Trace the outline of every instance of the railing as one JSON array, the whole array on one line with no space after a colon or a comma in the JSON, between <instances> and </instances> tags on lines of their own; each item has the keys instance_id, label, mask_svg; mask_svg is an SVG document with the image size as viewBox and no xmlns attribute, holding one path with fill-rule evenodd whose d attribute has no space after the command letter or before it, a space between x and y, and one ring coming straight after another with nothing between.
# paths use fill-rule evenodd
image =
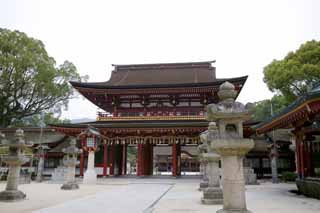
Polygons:
<instances>
[{"instance_id":1,"label":"railing","mask_svg":"<svg viewBox=\"0 0 320 213\"><path fill-rule=\"evenodd\" d=\"M205 116L203 115L189 115L185 116L179 115L166 115L148 116L109 116L105 116L101 114L98 114L97 121L120 121L131 120L129 121L136 120L205 120Z\"/></svg>"}]
</instances>

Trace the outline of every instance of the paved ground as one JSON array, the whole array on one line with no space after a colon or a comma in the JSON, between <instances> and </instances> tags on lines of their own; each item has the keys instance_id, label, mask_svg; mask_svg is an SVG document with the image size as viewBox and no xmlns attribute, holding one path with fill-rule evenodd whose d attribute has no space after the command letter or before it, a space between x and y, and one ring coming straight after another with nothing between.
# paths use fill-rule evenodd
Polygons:
<instances>
[{"instance_id":1,"label":"paved ground","mask_svg":"<svg viewBox=\"0 0 320 213\"><path fill-rule=\"evenodd\" d=\"M13 203L0 203L0 213L53 213L55 212L64 213L104 212L109 213L173 213L213 213L223 206L215 206L203 205L200 203L201 193L197 190L198 184L198 179L157 179L153 178L149 179L121 178L111 178L103 180L100 179L98 185L80 185L80 190L70 191L62 191L59 184L37 183L27 184L19 186L21 190L27 193L27 200ZM296 188L294 184L280 184L274 185L270 183L262 183L261 185L255 186L247 186L247 197L248 209L256 213L311 213L320 212L320 201L293 194L288 191ZM0 190L4 189L5 185L0 182Z\"/></svg>"}]
</instances>

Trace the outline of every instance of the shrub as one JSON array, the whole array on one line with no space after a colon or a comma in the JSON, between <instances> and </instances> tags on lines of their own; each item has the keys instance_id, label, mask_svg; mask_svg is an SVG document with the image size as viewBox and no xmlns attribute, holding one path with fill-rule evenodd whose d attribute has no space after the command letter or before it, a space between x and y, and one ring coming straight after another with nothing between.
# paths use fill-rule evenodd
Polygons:
<instances>
[{"instance_id":1,"label":"shrub","mask_svg":"<svg viewBox=\"0 0 320 213\"><path fill-rule=\"evenodd\" d=\"M297 176L297 174L293 172L283 172L282 175L282 180L285 182L294 182L296 180Z\"/></svg>"}]
</instances>

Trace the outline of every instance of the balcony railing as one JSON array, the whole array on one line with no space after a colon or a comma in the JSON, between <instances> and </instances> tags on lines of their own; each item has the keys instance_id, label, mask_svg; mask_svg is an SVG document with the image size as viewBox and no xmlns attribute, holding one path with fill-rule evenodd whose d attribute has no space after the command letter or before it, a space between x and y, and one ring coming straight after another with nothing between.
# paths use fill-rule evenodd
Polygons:
<instances>
[{"instance_id":1,"label":"balcony railing","mask_svg":"<svg viewBox=\"0 0 320 213\"><path fill-rule=\"evenodd\" d=\"M109 114L99 112L98 114L97 121L120 121L131 120L129 121L138 120L205 120L205 117L203 113L200 115L155 115L131 116L113 116Z\"/></svg>"}]
</instances>

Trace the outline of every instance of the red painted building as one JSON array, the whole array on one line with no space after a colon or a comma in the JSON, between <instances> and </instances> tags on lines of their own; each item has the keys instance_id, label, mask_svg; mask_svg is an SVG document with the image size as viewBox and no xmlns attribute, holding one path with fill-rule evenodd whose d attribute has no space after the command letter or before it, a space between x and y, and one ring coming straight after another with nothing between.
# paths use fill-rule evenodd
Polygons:
<instances>
[{"instance_id":1,"label":"red painted building","mask_svg":"<svg viewBox=\"0 0 320 213\"><path fill-rule=\"evenodd\" d=\"M113 65L114 69L108 81L95 83L71 82L72 86L86 98L105 112L99 113L96 122L75 124L66 124L52 126L58 131L70 135L77 135L90 125L98 129L104 137L99 151L96 155L100 155L100 162L96 162L97 166L103 166L103 175L107 176L107 169L110 175L117 175L126 174L127 146L137 146L137 176L151 175L153 171L153 146L171 146L172 164L172 176L179 176L181 172L181 146L196 146L200 143L199 134L207 129L208 124L204 117L206 104L219 102L217 94L220 85L226 81L233 83L239 93L246 82L247 76L225 79L216 78L216 70L211 64L215 61L203 62L177 63L155 64ZM85 164L86 152L81 157L80 173L83 174L83 168Z\"/></svg>"},{"instance_id":2,"label":"red painted building","mask_svg":"<svg viewBox=\"0 0 320 213\"><path fill-rule=\"evenodd\" d=\"M281 112L256 127L256 132L259 134L263 134L277 129L286 128L291 129L293 136L293 144L295 148L296 166L298 177L296 181L300 192L308 196L320 199L320 124L320 85L311 91L300 97Z\"/></svg>"}]
</instances>

